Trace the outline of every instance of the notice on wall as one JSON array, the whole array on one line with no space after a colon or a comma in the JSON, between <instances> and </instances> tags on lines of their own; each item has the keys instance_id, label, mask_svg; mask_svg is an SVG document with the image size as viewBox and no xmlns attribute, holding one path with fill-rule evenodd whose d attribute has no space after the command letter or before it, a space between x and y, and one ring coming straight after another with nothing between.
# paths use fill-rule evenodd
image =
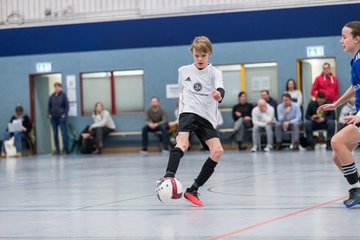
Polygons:
<instances>
[{"instance_id":1,"label":"notice on wall","mask_svg":"<svg viewBox=\"0 0 360 240\"><path fill-rule=\"evenodd\" d=\"M67 93L68 101L71 102L76 102L76 89L72 88L68 89L70 88L67 89Z\"/></svg>"},{"instance_id":2,"label":"notice on wall","mask_svg":"<svg viewBox=\"0 0 360 240\"><path fill-rule=\"evenodd\" d=\"M76 102L72 102L70 103L69 104L69 109L68 116L77 116L77 104Z\"/></svg>"},{"instance_id":3,"label":"notice on wall","mask_svg":"<svg viewBox=\"0 0 360 240\"><path fill-rule=\"evenodd\" d=\"M178 84L167 84L166 87L166 98L173 99L179 98L179 88Z\"/></svg>"},{"instance_id":4,"label":"notice on wall","mask_svg":"<svg viewBox=\"0 0 360 240\"><path fill-rule=\"evenodd\" d=\"M75 75L67 75L66 77L67 89L75 89L76 87L76 79Z\"/></svg>"},{"instance_id":5,"label":"notice on wall","mask_svg":"<svg viewBox=\"0 0 360 240\"><path fill-rule=\"evenodd\" d=\"M252 90L253 91L270 90L270 78L267 76L260 76L256 77L253 77L251 78Z\"/></svg>"}]
</instances>

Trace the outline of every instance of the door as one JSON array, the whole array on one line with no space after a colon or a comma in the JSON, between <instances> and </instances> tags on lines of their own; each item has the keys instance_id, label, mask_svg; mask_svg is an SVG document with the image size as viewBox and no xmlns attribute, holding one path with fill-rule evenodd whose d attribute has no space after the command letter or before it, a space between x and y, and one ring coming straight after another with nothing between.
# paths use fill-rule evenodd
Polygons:
<instances>
[{"instance_id":1,"label":"door","mask_svg":"<svg viewBox=\"0 0 360 240\"><path fill-rule=\"evenodd\" d=\"M35 126L35 131L36 147L37 153L41 154L45 154L50 153L55 149L54 147L51 126L47 111L48 107L48 101L49 97L53 92L53 85L56 81L61 83L61 74L57 74L35 75L30 75L31 99L31 116L34 122ZM60 141L61 144L61 138Z\"/></svg>"},{"instance_id":2,"label":"door","mask_svg":"<svg viewBox=\"0 0 360 240\"><path fill-rule=\"evenodd\" d=\"M302 90L303 98L303 104L305 112L308 104L312 99L311 92L311 88L314 81L316 77L320 75L322 72L322 68L324 63L328 63L330 64L332 73L336 76L336 63L335 58L321 58L317 59L306 59L299 60L298 69L299 83L296 85L301 86Z\"/></svg>"}]
</instances>

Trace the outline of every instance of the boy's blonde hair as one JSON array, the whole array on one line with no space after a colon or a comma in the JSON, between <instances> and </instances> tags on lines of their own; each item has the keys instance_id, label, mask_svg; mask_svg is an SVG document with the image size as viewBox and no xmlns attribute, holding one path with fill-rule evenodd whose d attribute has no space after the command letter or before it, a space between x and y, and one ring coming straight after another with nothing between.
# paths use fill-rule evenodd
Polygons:
<instances>
[{"instance_id":1,"label":"boy's blonde hair","mask_svg":"<svg viewBox=\"0 0 360 240\"><path fill-rule=\"evenodd\" d=\"M197 36L199 37L195 37L192 43L191 47L191 51L192 53L194 49L199 53L212 53L212 46L211 42L208 37L204 36Z\"/></svg>"}]
</instances>

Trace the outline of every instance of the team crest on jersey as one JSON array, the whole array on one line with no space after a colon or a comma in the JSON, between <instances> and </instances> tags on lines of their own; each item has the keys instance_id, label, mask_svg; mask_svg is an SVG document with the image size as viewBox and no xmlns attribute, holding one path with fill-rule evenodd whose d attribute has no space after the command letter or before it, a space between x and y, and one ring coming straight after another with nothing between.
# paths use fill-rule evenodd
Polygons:
<instances>
[{"instance_id":1,"label":"team crest on jersey","mask_svg":"<svg viewBox=\"0 0 360 240\"><path fill-rule=\"evenodd\" d=\"M187 77L185 81L191 81L190 77Z\"/></svg>"},{"instance_id":2,"label":"team crest on jersey","mask_svg":"<svg viewBox=\"0 0 360 240\"><path fill-rule=\"evenodd\" d=\"M198 92L202 90L202 85L199 83L195 83L193 87L196 92Z\"/></svg>"}]
</instances>

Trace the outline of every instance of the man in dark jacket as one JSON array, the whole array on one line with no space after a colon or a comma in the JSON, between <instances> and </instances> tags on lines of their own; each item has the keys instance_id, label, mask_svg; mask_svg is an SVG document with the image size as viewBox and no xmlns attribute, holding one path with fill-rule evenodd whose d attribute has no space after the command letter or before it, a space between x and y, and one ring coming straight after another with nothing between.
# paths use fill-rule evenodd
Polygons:
<instances>
[{"instance_id":1,"label":"man in dark jacket","mask_svg":"<svg viewBox=\"0 0 360 240\"><path fill-rule=\"evenodd\" d=\"M60 154L58 134L58 127L60 126L62 136L63 144L63 153L68 154L68 146L67 123L67 117L69 109L69 104L68 99L66 95L62 90L62 84L57 82L54 85L54 93L49 97L48 106L48 115L50 119L53 131L54 139L56 150L55 154Z\"/></svg>"},{"instance_id":2,"label":"man in dark jacket","mask_svg":"<svg viewBox=\"0 0 360 240\"><path fill-rule=\"evenodd\" d=\"M251 128L252 126L252 120L251 115L253 107L253 105L247 102L247 94L244 92L240 92L238 96L238 104L234 105L232 109L232 115L234 122L234 128L233 126L235 139L237 141L239 150L243 150L247 148L242 146L242 143L244 135L244 129L247 128Z\"/></svg>"},{"instance_id":3,"label":"man in dark jacket","mask_svg":"<svg viewBox=\"0 0 360 240\"><path fill-rule=\"evenodd\" d=\"M315 129L316 130L322 129L327 130L327 150L331 150L331 146L330 141L335 132L335 111L329 111L317 113L318 107L326 103L330 103L331 102L326 100L326 96L324 92L318 92L317 96L315 101L311 101L308 106L306 112L305 129L307 140L308 150L314 150L314 139L312 133Z\"/></svg>"}]
</instances>

